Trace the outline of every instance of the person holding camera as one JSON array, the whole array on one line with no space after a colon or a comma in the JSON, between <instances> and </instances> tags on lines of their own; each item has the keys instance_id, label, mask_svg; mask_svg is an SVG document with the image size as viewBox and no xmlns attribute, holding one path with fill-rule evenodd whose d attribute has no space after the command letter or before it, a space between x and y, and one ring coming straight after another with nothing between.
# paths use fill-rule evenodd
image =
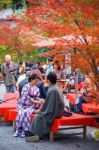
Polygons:
<instances>
[{"instance_id":1,"label":"person holding camera","mask_svg":"<svg viewBox=\"0 0 99 150\"><path fill-rule=\"evenodd\" d=\"M2 66L1 70L2 72L3 78L6 88L6 92L9 93L14 93L15 91L15 81L16 83L15 79L15 75L13 71L11 71L15 69L15 65L14 62L11 61L11 56L9 55L5 55L5 61Z\"/></svg>"}]
</instances>

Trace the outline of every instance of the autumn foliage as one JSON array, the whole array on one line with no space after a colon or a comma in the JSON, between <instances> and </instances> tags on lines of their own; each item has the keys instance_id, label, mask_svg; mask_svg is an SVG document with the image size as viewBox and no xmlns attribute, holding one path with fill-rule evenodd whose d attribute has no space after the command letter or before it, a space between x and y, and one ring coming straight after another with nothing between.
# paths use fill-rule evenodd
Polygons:
<instances>
[{"instance_id":1,"label":"autumn foliage","mask_svg":"<svg viewBox=\"0 0 99 150\"><path fill-rule=\"evenodd\" d=\"M56 60L58 55L58 57L64 57L65 52L68 51L72 52L72 62L73 68L80 67L84 72L88 74L92 77L97 88L99 89L99 74L98 70L99 62L99 31L98 27L99 25L99 5L98 0L28 0L29 4L29 6L19 19L16 19L16 20L22 29L27 28L31 31L35 31L35 33L45 37L47 38L51 38L55 40L55 45L52 47L51 51L45 53L41 56L54 56ZM16 30L17 32L17 37L19 37L20 32L18 28L16 29L18 30L14 29L16 35ZM9 35L8 33L6 40L10 39L9 38ZM20 46L18 46L18 51L20 51ZM20 43L18 42L17 41L16 46ZM60 60L65 60L62 58L60 58ZM26 51L30 50L28 49L26 48ZM13 38L13 34L12 32L12 36ZM22 47L25 48L26 46Z\"/></svg>"},{"instance_id":2,"label":"autumn foliage","mask_svg":"<svg viewBox=\"0 0 99 150\"><path fill-rule=\"evenodd\" d=\"M41 0L37 1L33 0L28 0L31 4L29 8L27 10L24 16L24 21L27 17L29 21L30 22L23 22L32 29L32 28L35 24L37 30L38 29L39 29L39 33L44 35L48 38L55 38L57 37L55 46L53 48L50 52L44 54L43 56L52 56L50 55L56 56L56 54L64 54L66 50L67 51L72 51L73 65L73 66L77 67L81 67L80 68L89 75L89 72L94 79L95 84L99 89L99 75L97 67L98 67L99 63L99 43L98 39L99 31L98 27L99 25L99 14L98 10L99 6L98 0L46 0L48 1Z\"/></svg>"}]
</instances>

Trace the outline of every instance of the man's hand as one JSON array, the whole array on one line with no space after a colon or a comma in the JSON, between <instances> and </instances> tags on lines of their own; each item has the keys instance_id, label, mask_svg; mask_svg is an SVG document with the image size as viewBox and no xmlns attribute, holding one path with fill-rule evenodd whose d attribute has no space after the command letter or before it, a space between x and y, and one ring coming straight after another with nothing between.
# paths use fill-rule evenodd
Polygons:
<instances>
[{"instance_id":1,"label":"man's hand","mask_svg":"<svg viewBox=\"0 0 99 150\"><path fill-rule=\"evenodd\" d=\"M32 99L32 102L35 104L41 105L44 104L45 100L41 99L40 100L36 100Z\"/></svg>"}]
</instances>

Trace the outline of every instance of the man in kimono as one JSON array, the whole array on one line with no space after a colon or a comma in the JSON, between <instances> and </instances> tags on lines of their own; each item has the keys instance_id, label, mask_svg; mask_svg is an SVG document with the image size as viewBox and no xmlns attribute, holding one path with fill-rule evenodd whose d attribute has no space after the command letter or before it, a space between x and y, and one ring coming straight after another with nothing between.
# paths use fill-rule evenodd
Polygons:
<instances>
[{"instance_id":1,"label":"man in kimono","mask_svg":"<svg viewBox=\"0 0 99 150\"><path fill-rule=\"evenodd\" d=\"M39 141L41 137L42 139L44 135L49 134L51 126L55 118L60 118L62 116L64 109L64 99L62 93L58 88L56 85L57 79L57 77L55 73L49 73L47 76L47 82L49 86L49 87L46 98L45 102L41 110L37 112L37 113L34 120L33 120L29 129L30 133L26 139L27 142L32 142Z\"/></svg>"}]
</instances>

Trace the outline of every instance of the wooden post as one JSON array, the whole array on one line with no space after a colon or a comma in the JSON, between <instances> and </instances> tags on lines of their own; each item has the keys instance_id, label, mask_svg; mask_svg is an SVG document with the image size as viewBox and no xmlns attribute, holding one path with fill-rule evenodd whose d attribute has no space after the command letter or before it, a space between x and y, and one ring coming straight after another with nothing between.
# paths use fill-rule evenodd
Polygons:
<instances>
[{"instance_id":1,"label":"wooden post","mask_svg":"<svg viewBox=\"0 0 99 150\"><path fill-rule=\"evenodd\" d=\"M78 73L76 71L75 80L75 92L78 97Z\"/></svg>"},{"instance_id":2,"label":"wooden post","mask_svg":"<svg viewBox=\"0 0 99 150\"><path fill-rule=\"evenodd\" d=\"M53 132L51 130L50 132L50 142L53 142L54 138Z\"/></svg>"},{"instance_id":3,"label":"wooden post","mask_svg":"<svg viewBox=\"0 0 99 150\"><path fill-rule=\"evenodd\" d=\"M83 139L86 139L87 131L87 126L84 126L83 129Z\"/></svg>"},{"instance_id":4,"label":"wooden post","mask_svg":"<svg viewBox=\"0 0 99 150\"><path fill-rule=\"evenodd\" d=\"M13 122L13 130L15 133L16 129L16 125L14 120Z\"/></svg>"}]
</instances>

